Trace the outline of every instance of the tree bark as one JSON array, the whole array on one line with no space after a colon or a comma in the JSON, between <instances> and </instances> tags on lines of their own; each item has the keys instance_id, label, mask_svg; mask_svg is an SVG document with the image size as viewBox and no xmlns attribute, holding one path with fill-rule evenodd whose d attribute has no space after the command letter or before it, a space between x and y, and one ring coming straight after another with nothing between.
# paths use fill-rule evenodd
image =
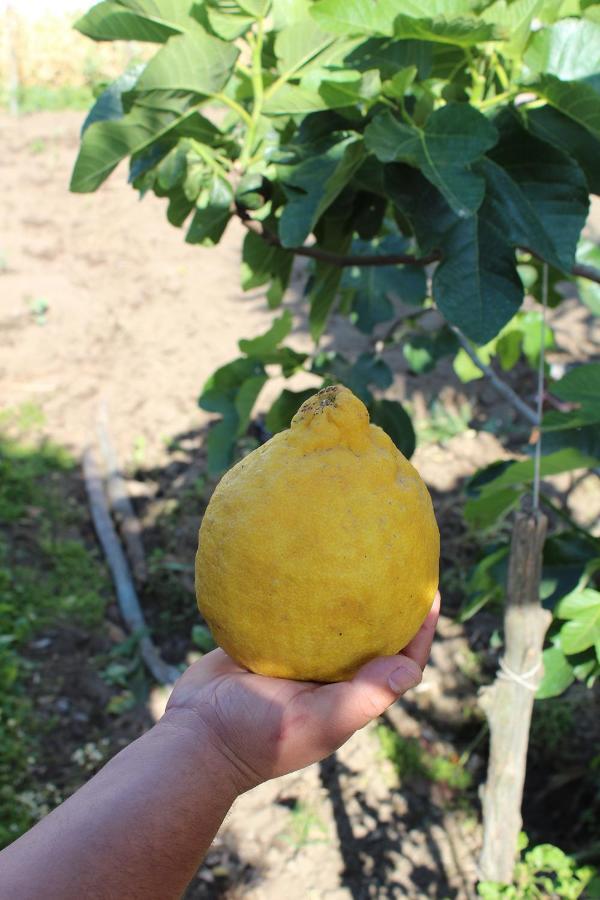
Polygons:
<instances>
[{"instance_id":1,"label":"tree bark","mask_svg":"<svg viewBox=\"0 0 600 900\"><path fill-rule=\"evenodd\" d=\"M538 512L517 515L511 543L504 625L505 650L497 677L492 685L481 692L480 702L490 726L490 752L487 780L481 791L484 830L480 869L481 880L511 883L516 858L517 842L522 823L521 808L526 766L530 724L535 693L542 676L542 647L552 614L541 607L539 592L543 548L547 524L546 516Z\"/></svg>"}]
</instances>

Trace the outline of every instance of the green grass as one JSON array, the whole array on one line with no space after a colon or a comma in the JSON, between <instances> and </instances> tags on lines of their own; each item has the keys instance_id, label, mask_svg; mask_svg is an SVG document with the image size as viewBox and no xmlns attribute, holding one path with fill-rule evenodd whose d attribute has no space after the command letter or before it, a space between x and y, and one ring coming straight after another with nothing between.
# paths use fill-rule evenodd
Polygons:
<instances>
[{"instance_id":1,"label":"green grass","mask_svg":"<svg viewBox=\"0 0 600 900\"><path fill-rule=\"evenodd\" d=\"M460 761L443 755L430 753L414 738L404 738L387 725L379 725L376 730L380 745L382 755L392 763L400 780L408 780L420 777L434 782L443 783L456 790L463 791L471 786L471 777Z\"/></svg>"},{"instance_id":2,"label":"green grass","mask_svg":"<svg viewBox=\"0 0 600 900\"><path fill-rule=\"evenodd\" d=\"M26 655L27 644L45 627L63 623L76 624L90 628L97 627L102 620L108 589L106 574L96 555L81 540L82 513L70 497L75 463L63 448L47 442L30 445L0 434L0 735L0 847L4 846L29 827L45 810L44 793L33 780L31 772L42 746L43 729L36 715L27 689L36 666ZM40 416L32 407L4 414L1 424L29 428L41 424Z\"/></svg>"},{"instance_id":3,"label":"green grass","mask_svg":"<svg viewBox=\"0 0 600 900\"><path fill-rule=\"evenodd\" d=\"M22 87L19 92L18 105L20 113L30 113L49 110L54 111L68 109L83 111L89 110L94 101L94 92L90 86L65 86L55 87L40 85ZM4 108L8 107L8 97L5 90L1 90L0 95L0 107Z\"/></svg>"}]
</instances>

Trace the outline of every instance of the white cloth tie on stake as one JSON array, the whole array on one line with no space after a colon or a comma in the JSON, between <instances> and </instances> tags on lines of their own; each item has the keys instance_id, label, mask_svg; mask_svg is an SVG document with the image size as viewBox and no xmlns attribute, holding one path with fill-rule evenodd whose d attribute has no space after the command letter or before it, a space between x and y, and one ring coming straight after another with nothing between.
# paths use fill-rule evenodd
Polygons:
<instances>
[{"instance_id":1,"label":"white cloth tie on stake","mask_svg":"<svg viewBox=\"0 0 600 900\"><path fill-rule=\"evenodd\" d=\"M509 681L513 681L526 689L535 693L539 685L531 683L531 679L537 674L541 667L541 660L538 660L535 666L526 672L518 673L514 672L506 663L502 657L499 664L501 670L498 674L498 678Z\"/></svg>"}]
</instances>

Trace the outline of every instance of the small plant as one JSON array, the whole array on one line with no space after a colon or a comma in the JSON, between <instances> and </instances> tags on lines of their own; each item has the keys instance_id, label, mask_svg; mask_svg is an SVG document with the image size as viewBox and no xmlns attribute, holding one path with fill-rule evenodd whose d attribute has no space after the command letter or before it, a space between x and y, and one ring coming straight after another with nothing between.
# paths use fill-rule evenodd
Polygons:
<instances>
[{"instance_id":1,"label":"small plant","mask_svg":"<svg viewBox=\"0 0 600 900\"><path fill-rule=\"evenodd\" d=\"M385 725L380 725L376 729L382 755L392 763L400 780L420 777L435 782L445 784L449 787L458 791L465 791L471 785L471 776L466 770L461 759L428 752L415 738L404 738L393 729Z\"/></svg>"},{"instance_id":2,"label":"small plant","mask_svg":"<svg viewBox=\"0 0 600 900\"><path fill-rule=\"evenodd\" d=\"M60 492L60 482L75 465L63 449L48 442L32 447L0 435L0 736L0 848L13 841L58 801L54 793L34 783L31 773L40 754L41 726L28 693L28 681L36 665L24 657L22 650L44 626L62 621L93 626L101 621L105 603L106 575L89 549L75 539L62 537L63 532L72 532L74 513ZM19 430L39 424L40 410L22 407L5 417L3 423ZM16 523L34 549L24 558L18 542L11 540Z\"/></svg>"},{"instance_id":3,"label":"small plant","mask_svg":"<svg viewBox=\"0 0 600 900\"><path fill-rule=\"evenodd\" d=\"M47 320L47 315L49 308L48 302L43 298L29 298L29 309L32 317L37 325L42 326L46 324Z\"/></svg>"},{"instance_id":4,"label":"small plant","mask_svg":"<svg viewBox=\"0 0 600 900\"><path fill-rule=\"evenodd\" d=\"M494 882L480 882L478 886L478 895L486 900L548 900L548 898L565 898L565 900L576 900L584 895L584 890L589 897L600 897L600 880L592 866L578 866L576 860L551 844L542 844L528 850L516 866L513 884L502 884ZM519 850L524 851L528 845L527 835L520 833Z\"/></svg>"},{"instance_id":5,"label":"small plant","mask_svg":"<svg viewBox=\"0 0 600 900\"><path fill-rule=\"evenodd\" d=\"M292 846L296 852L309 844L322 843L326 841L328 834L327 827L314 808L300 800L296 800L290 810L290 818L288 827L285 832L280 835L281 839Z\"/></svg>"}]
</instances>

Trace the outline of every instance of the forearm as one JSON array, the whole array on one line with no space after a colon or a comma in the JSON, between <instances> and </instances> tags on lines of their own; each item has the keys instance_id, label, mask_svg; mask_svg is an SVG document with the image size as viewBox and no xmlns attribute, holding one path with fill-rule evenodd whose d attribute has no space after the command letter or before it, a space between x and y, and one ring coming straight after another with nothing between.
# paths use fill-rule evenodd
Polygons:
<instances>
[{"instance_id":1,"label":"forearm","mask_svg":"<svg viewBox=\"0 0 600 900\"><path fill-rule=\"evenodd\" d=\"M0 900L34 900L43 895L47 900L117 900L167 900L179 897L195 872L238 792L229 766L205 734L161 723L115 757L85 786L0 855Z\"/></svg>"}]
</instances>

